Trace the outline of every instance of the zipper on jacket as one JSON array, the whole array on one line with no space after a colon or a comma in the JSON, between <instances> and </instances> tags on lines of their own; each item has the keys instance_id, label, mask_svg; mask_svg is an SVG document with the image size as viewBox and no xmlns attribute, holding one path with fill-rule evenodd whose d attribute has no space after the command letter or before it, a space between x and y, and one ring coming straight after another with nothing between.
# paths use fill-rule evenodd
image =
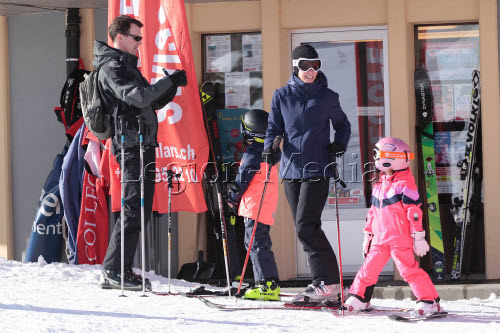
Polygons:
<instances>
[{"instance_id":1,"label":"zipper on jacket","mask_svg":"<svg viewBox=\"0 0 500 333\"><path fill-rule=\"evenodd\" d=\"M396 220L396 222L398 226L399 231L401 236L403 235L402 224L402 223L399 218L397 214L395 214Z\"/></svg>"},{"instance_id":2,"label":"zipper on jacket","mask_svg":"<svg viewBox=\"0 0 500 333\"><path fill-rule=\"evenodd\" d=\"M305 177L304 172L305 172L304 168L303 151L303 142L302 144L303 137L305 133L304 124L304 114L306 110L307 104L308 86L306 85L305 103L304 104L302 114L302 134L300 140L300 157L301 161L300 162L301 170L300 175L301 173L301 179L304 179Z\"/></svg>"}]
</instances>

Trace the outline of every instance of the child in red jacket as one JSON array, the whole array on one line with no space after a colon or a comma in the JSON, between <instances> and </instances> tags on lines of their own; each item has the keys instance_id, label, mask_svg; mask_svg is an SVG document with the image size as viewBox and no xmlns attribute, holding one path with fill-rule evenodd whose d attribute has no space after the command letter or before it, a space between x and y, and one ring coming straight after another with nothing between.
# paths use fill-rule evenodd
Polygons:
<instances>
[{"instance_id":1,"label":"child in red jacket","mask_svg":"<svg viewBox=\"0 0 500 333\"><path fill-rule=\"evenodd\" d=\"M379 275L388 260L392 257L397 268L403 278L410 286L417 300L416 308L412 312L413 317L442 311L439 302L439 296L431 280L426 272L420 268L414 257L414 253L422 258L429 250L429 246L425 239L425 232L422 228L422 219L421 202L414 179L409 168L409 161L414 158L408 145L398 138L382 138L376 145L375 152L375 165L382 173L379 182L374 185L371 200L371 206L367 215L367 221L364 231L363 254L365 258L365 262L359 270L349 291L350 296L345 303L348 311L361 311L370 307L369 302Z\"/></svg>"}]
</instances>

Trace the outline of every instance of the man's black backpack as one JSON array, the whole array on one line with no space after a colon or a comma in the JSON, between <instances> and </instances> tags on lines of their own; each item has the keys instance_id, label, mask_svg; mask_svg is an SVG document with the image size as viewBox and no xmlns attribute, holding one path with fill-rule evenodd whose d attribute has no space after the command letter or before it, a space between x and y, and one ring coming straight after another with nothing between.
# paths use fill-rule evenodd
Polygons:
<instances>
[{"instance_id":1,"label":"man's black backpack","mask_svg":"<svg viewBox=\"0 0 500 333\"><path fill-rule=\"evenodd\" d=\"M105 109L100 96L98 85L98 72L102 65L97 68L97 69L86 75L84 80L79 87L82 112L85 124L90 131L100 140L105 140L111 137L112 131L110 116Z\"/></svg>"},{"instance_id":2,"label":"man's black backpack","mask_svg":"<svg viewBox=\"0 0 500 333\"><path fill-rule=\"evenodd\" d=\"M60 106L54 108L58 121L64 125L66 131L82 117L81 106L79 96L79 86L84 79L84 75L90 72L83 69L77 68L71 73L67 79L61 92L60 101Z\"/></svg>"}]
</instances>

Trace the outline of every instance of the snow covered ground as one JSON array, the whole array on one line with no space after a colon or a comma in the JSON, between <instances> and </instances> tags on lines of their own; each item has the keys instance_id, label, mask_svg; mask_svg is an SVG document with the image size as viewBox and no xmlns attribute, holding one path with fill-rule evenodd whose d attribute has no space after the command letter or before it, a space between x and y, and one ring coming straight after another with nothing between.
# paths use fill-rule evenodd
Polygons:
<instances>
[{"instance_id":1,"label":"snow covered ground","mask_svg":"<svg viewBox=\"0 0 500 333\"><path fill-rule=\"evenodd\" d=\"M148 293L148 297L141 297L142 292L126 292L127 297L119 297L121 290L103 290L98 287L101 266L76 266L59 263L47 265L42 259L39 263L23 263L0 258L0 332L218 332L264 332L268 333L279 332L426 332L500 332L500 298L493 294L489 299L483 300L478 299L442 302L443 307L452 314L446 318L410 323L402 323L389 320L386 313L373 313L362 315L350 315L343 318L321 311L295 310L258 310L227 312L209 308L198 300L181 296L158 296ZM410 300L374 299L373 306L392 308L412 308L415 304ZM146 276L152 281L153 290L168 291L168 280L149 271ZM188 291L194 284L172 279L172 291ZM264 303L238 300L237 304L244 304L252 307ZM230 299L210 298L220 303L237 302ZM277 305L274 301L265 305Z\"/></svg>"}]
</instances>

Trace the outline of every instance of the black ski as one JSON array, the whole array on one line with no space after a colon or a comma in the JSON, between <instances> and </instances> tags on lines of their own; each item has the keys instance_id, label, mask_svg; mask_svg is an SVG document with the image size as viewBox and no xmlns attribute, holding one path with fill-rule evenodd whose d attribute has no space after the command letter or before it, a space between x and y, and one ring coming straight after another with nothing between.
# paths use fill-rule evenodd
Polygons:
<instances>
[{"instance_id":1,"label":"black ski","mask_svg":"<svg viewBox=\"0 0 500 333\"><path fill-rule=\"evenodd\" d=\"M430 241L430 250L433 272L433 279L436 281L445 281L445 259L438 197L434 146L433 113L433 104L430 80L427 71L423 68L416 68L414 78L417 118L417 140L421 155L420 161L425 180L422 184L424 185L421 191L423 199L427 208L424 212L428 222L428 230L427 234Z\"/></svg>"},{"instance_id":2,"label":"black ski","mask_svg":"<svg viewBox=\"0 0 500 333\"><path fill-rule=\"evenodd\" d=\"M218 219L221 227L222 249L222 253L224 256L228 286L230 288L230 277L234 278L241 270L241 267L235 241L234 229L231 223L226 223L232 218L234 218L227 204L227 185L224 173L224 169L220 139L220 134L218 126L215 96L215 85L209 81L203 84L200 90L204 113L209 145L210 145L210 161L205 170L206 177L205 178L208 183L215 186L217 194L217 200L209 197L210 207L214 208L214 203L217 201L219 210ZM213 191L209 191L208 196L212 195ZM217 217L214 211L211 216Z\"/></svg>"},{"instance_id":3,"label":"black ski","mask_svg":"<svg viewBox=\"0 0 500 333\"><path fill-rule=\"evenodd\" d=\"M467 128L467 136L464 156L457 165L460 169L460 177L463 182L463 186L458 196L454 197L452 212L456 226L454 242L454 250L451 274L451 279L456 280L460 279L462 263L466 227L471 221L471 202L474 179L478 169L476 159L477 141L481 107L480 71L473 71L471 105L471 113ZM476 195L481 195L477 192Z\"/></svg>"},{"instance_id":4,"label":"black ski","mask_svg":"<svg viewBox=\"0 0 500 333\"><path fill-rule=\"evenodd\" d=\"M390 320L405 322L421 321L433 319L437 319L446 317L449 313L447 312L434 312L436 313L432 313L425 315L416 317L408 316L404 316L393 314L388 316Z\"/></svg>"}]
</instances>

